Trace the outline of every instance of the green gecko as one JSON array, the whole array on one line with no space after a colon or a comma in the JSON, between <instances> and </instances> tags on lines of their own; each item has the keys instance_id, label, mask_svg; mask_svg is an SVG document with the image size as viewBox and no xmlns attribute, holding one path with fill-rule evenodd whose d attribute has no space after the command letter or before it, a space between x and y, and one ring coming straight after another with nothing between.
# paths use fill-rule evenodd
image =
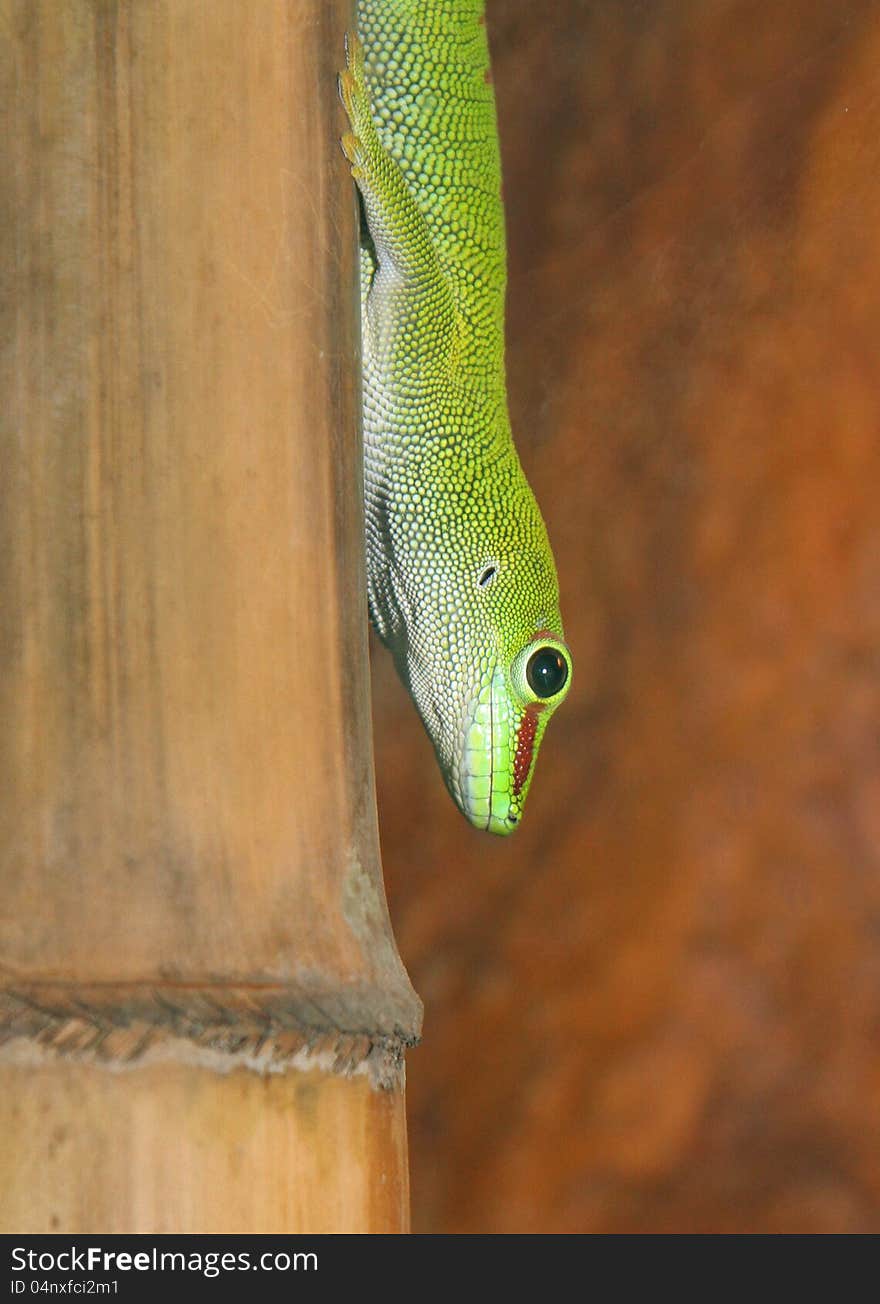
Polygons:
<instances>
[{"instance_id":1,"label":"green gecko","mask_svg":"<svg viewBox=\"0 0 880 1304\"><path fill-rule=\"evenodd\" d=\"M451 796L472 825L500 835L514 831L521 818L546 724L570 688L571 663L560 616L556 569L544 522L513 445L507 406L504 354L505 240L500 158L482 0L359 0L359 37L349 34L338 89L351 126L341 142L363 200L366 223L361 254L367 580L370 614L420 712Z\"/></svg>"}]
</instances>

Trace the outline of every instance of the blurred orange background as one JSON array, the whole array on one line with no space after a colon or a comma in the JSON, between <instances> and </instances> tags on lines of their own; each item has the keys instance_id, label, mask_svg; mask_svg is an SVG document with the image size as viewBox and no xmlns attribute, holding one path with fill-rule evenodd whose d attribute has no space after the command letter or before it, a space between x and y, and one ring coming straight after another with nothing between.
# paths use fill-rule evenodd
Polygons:
<instances>
[{"instance_id":1,"label":"blurred orange background","mask_svg":"<svg viewBox=\"0 0 880 1304\"><path fill-rule=\"evenodd\" d=\"M505 841L472 831L449 802L427 739L384 651L374 646L374 712L383 854L398 944L426 1007L424 1044L407 1057L414 1230L442 1232L713 1231L877 1231L880 1226L880 104L880 4L869 0L494 0L488 8L504 161L510 262L508 360L513 428L554 542L576 672L571 694L547 732L522 829Z\"/></svg>"}]
</instances>

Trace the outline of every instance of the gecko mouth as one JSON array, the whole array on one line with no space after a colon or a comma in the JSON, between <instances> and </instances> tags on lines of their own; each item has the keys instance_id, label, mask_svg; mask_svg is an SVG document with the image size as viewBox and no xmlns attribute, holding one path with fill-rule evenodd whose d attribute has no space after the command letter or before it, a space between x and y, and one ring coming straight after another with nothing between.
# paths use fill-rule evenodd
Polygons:
<instances>
[{"instance_id":1,"label":"gecko mouth","mask_svg":"<svg viewBox=\"0 0 880 1304\"><path fill-rule=\"evenodd\" d=\"M520 777L522 766L515 763L519 754L518 738L504 672L496 667L491 679L481 690L473 707L464 742L459 779L459 805L467 818L476 828L502 835L510 834L518 825L522 809L521 795L526 776ZM531 745L529 745L528 768L531 764Z\"/></svg>"}]
</instances>

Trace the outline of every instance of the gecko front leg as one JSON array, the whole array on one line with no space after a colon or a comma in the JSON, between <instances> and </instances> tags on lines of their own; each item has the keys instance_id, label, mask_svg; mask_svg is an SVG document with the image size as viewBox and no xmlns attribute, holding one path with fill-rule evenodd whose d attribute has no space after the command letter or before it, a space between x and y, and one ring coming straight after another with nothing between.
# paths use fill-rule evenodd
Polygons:
<instances>
[{"instance_id":1,"label":"gecko front leg","mask_svg":"<svg viewBox=\"0 0 880 1304\"><path fill-rule=\"evenodd\" d=\"M365 342L373 355L380 359L387 375L407 362L408 353L419 362L423 373L427 358L447 367L454 352L456 315L452 292L438 260L426 222L399 167L381 143L372 115L366 80L363 47L356 33L346 34L346 67L338 77L339 94L352 128L341 137L341 145L363 199L368 227L378 264L368 298L367 311L370 338ZM405 334L411 343L413 334L422 332L430 347L408 351L396 337Z\"/></svg>"}]
</instances>

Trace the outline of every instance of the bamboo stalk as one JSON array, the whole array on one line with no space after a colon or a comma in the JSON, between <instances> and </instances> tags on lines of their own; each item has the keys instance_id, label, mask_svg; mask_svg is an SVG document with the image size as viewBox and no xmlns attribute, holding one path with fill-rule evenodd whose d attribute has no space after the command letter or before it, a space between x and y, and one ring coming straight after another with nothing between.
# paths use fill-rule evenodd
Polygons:
<instances>
[{"instance_id":1,"label":"bamboo stalk","mask_svg":"<svg viewBox=\"0 0 880 1304\"><path fill-rule=\"evenodd\" d=\"M149 5L93 0L0 0L5 150L2 393L0 780L0 1028L4 1134L2 1225L5 1231L404 1230L407 1213L402 1051L418 1035L420 1008L396 953L383 893L375 817L365 631L358 419L355 201L335 144L339 129L333 77L351 7L327 0L157 0Z\"/></svg>"}]
</instances>

